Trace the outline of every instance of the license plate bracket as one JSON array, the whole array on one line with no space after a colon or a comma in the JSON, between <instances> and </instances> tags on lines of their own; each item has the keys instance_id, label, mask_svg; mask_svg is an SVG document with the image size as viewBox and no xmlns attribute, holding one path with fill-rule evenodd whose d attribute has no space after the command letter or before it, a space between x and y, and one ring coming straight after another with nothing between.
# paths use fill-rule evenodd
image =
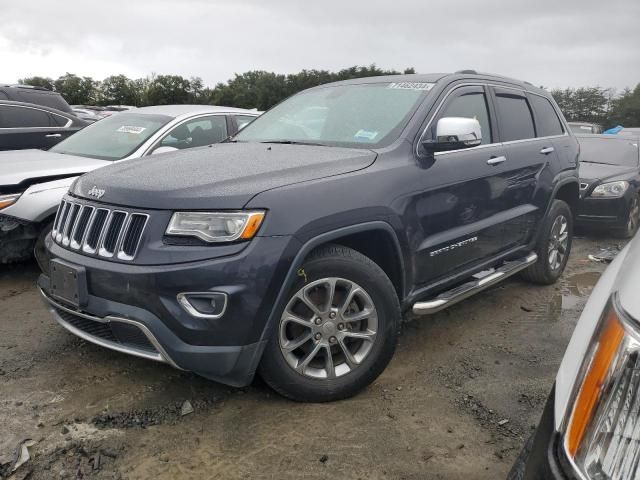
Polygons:
<instances>
[{"instance_id":1,"label":"license plate bracket","mask_svg":"<svg viewBox=\"0 0 640 480\"><path fill-rule=\"evenodd\" d=\"M81 308L86 306L88 299L86 276L86 271L84 267L74 265L56 259L50 261L50 295L56 299L73 306L77 308Z\"/></svg>"}]
</instances>

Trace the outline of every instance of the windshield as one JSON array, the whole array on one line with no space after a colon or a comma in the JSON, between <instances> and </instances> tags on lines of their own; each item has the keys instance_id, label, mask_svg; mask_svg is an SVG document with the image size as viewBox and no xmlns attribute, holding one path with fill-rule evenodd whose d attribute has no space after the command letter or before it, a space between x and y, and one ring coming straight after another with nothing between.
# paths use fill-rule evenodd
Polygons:
<instances>
[{"instance_id":1,"label":"windshield","mask_svg":"<svg viewBox=\"0 0 640 480\"><path fill-rule=\"evenodd\" d=\"M569 126L572 132L578 134L585 134L595 133L592 125L582 124L583 125L577 124L571 124L570 122Z\"/></svg>"},{"instance_id":2,"label":"windshield","mask_svg":"<svg viewBox=\"0 0 640 480\"><path fill-rule=\"evenodd\" d=\"M419 104L434 84L428 83L403 82L330 86L300 93L286 100L256 119L241 131L233 140L237 141L299 143L368 148L387 145L396 139Z\"/></svg>"},{"instance_id":3,"label":"windshield","mask_svg":"<svg viewBox=\"0 0 640 480\"><path fill-rule=\"evenodd\" d=\"M625 166L637 166L639 161L638 142L630 139L614 138L596 138L579 138L580 147L580 161L584 163L595 163Z\"/></svg>"},{"instance_id":4,"label":"windshield","mask_svg":"<svg viewBox=\"0 0 640 480\"><path fill-rule=\"evenodd\" d=\"M136 150L149 138L163 126L173 119L169 116L134 113L119 113L98 121L74 134L50 149L54 152L106 160L119 160L125 158Z\"/></svg>"}]
</instances>

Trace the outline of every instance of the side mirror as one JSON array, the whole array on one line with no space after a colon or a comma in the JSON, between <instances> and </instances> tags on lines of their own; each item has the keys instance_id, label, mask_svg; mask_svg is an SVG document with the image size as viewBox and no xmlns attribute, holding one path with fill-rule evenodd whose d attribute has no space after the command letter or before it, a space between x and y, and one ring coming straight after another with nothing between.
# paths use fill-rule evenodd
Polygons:
<instances>
[{"instance_id":1,"label":"side mirror","mask_svg":"<svg viewBox=\"0 0 640 480\"><path fill-rule=\"evenodd\" d=\"M480 145L482 141L481 128L480 124L477 119L458 117L444 117L439 120L436 127L436 139L423 142L423 146L426 150L431 152L453 150L474 147Z\"/></svg>"},{"instance_id":2,"label":"side mirror","mask_svg":"<svg viewBox=\"0 0 640 480\"><path fill-rule=\"evenodd\" d=\"M168 146L160 146L152 151L151 153L152 155L177 151L178 149L174 147Z\"/></svg>"}]
</instances>

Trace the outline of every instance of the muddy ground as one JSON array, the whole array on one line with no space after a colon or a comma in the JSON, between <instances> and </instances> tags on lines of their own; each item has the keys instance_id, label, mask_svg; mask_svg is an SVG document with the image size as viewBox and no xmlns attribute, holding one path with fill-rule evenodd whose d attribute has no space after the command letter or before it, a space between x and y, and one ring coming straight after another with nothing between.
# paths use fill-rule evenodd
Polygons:
<instances>
[{"instance_id":1,"label":"muddy ground","mask_svg":"<svg viewBox=\"0 0 640 480\"><path fill-rule=\"evenodd\" d=\"M102 349L72 336L52 321L42 305L34 285L38 270L34 264L0 267L0 466L0 477L5 476L17 445L26 438L35 441L29 449L31 458L12 475L15 479L98 478L340 479L504 479L525 438L529 436L538 419L581 308L605 265L588 260L586 255L621 241L605 238L577 238L564 279L551 287L533 287L516 278L432 317L408 318L395 356L389 367L373 385L353 399L329 404L297 404L279 397L258 380L250 388L232 389L162 365ZM181 408L187 399L194 411L182 416Z\"/></svg>"}]
</instances>

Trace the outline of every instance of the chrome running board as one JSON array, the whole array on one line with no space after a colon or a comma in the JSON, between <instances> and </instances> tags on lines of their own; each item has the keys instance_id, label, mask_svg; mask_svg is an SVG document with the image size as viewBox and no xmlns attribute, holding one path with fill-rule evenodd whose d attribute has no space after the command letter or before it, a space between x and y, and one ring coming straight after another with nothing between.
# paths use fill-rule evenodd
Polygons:
<instances>
[{"instance_id":1,"label":"chrome running board","mask_svg":"<svg viewBox=\"0 0 640 480\"><path fill-rule=\"evenodd\" d=\"M525 257L514 261L505 262L502 266L481 278L472 280L440 294L432 300L414 303L412 310L414 314L419 315L433 314L469 297L503 280L528 267L536 262L538 258L536 253L533 252Z\"/></svg>"}]
</instances>

